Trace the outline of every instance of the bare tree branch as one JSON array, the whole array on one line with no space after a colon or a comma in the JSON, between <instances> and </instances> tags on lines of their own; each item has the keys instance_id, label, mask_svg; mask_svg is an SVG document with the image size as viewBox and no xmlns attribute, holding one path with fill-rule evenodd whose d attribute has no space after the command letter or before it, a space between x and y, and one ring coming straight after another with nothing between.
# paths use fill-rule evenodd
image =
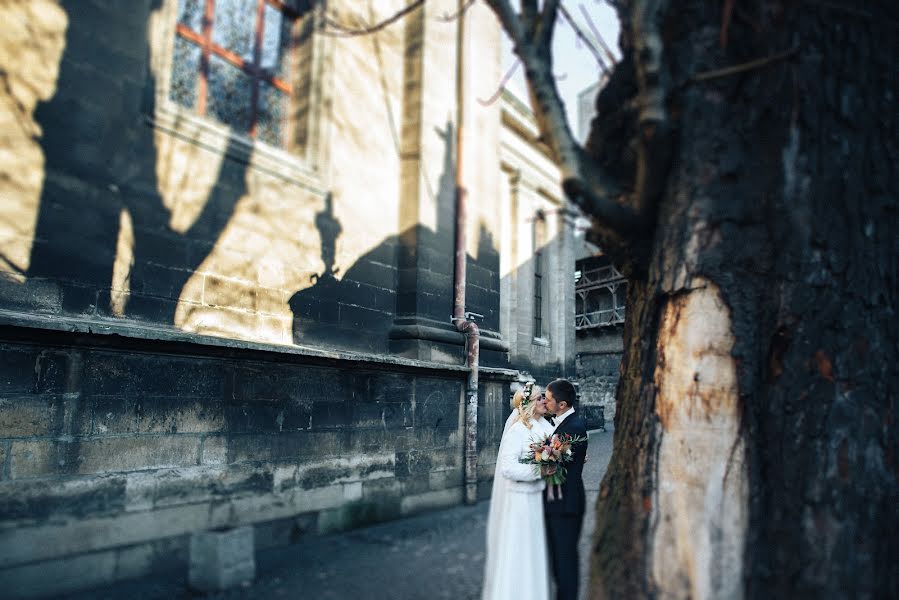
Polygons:
<instances>
[{"instance_id":1,"label":"bare tree branch","mask_svg":"<svg viewBox=\"0 0 899 600\"><path fill-rule=\"evenodd\" d=\"M459 10L452 14L445 14L437 19L438 20L444 22L451 22L460 18L470 7L474 5L477 0L468 0Z\"/></svg>"},{"instance_id":2,"label":"bare tree branch","mask_svg":"<svg viewBox=\"0 0 899 600\"><path fill-rule=\"evenodd\" d=\"M500 96L505 86L514 74L521 63L521 59L517 58L511 67L509 68L500 81L495 93L485 100L480 98L476 100L483 106L487 106L495 102Z\"/></svg>"},{"instance_id":3,"label":"bare tree branch","mask_svg":"<svg viewBox=\"0 0 899 600\"><path fill-rule=\"evenodd\" d=\"M537 0L521 0L521 14L520 18L523 28L527 33L529 37L533 37L538 21L537 18Z\"/></svg>"},{"instance_id":4,"label":"bare tree branch","mask_svg":"<svg viewBox=\"0 0 899 600\"><path fill-rule=\"evenodd\" d=\"M545 0L541 17L536 29L536 43L540 46L550 47L555 27L560 0Z\"/></svg>"},{"instance_id":5,"label":"bare tree branch","mask_svg":"<svg viewBox=\"0 0 899 600\"><path fill-rule=\"evenodd\" d=\"M326 25L335 29L335 31L322 31L323 34L341 37L347 37L365 35L375 33L387 27L423 5L426 0L415 0L389 17L379 22L372 25L360 28L353 28L340 23L325 13L323 20Z\"/></svg>"},{"instance_id":6,"label":"bare tree branch","mask_svg":"<svg viewBox=\"0 0 899 600\"><path fill-rule=\"evenodd\" d=\"M573 29L577 38L584 44L593 55L604 74L609 75L610 71L604 60L592 42L586 36L567 10L563 4L559 4L559 11L564 19ZM615 62L613 57L612 64L614 65Z\"/></svg>"},{"instance_id":7,"label":"bare tree branch","mask_svg":"<svg viewBox=\"0 0 899 600\"><path fill-rule=\"evenodd\" d=\"M645 220L630 207L617 202L624 192L623 185L590 159L574 138L569 127L562 102L551 73L549 61L535 58L533 48L530 53L520 55L525 65L532 104L541 134L561 172L563 188L571 201L606 225L620 234L631 234L646 228Z\"/></svg>"},{"instance_id":8,"label":"bare tree branch","mask_svg":"<svg viewBox=\"0 0 899 600\"><path fill-rule=\"evenodd\" d=\"M646 229L645 218L617 200L624 192L623 186L589 158L573 137L565 114L564 107L551 71L550 34L548 39L528 39L520 36L521 22L507 0L485 0L497 15L506 30L515 40L515 52L524 64L532 106L542 138L549 148L551 156L560 169L564 190L571 201L602 224L610 235L624 236ZM548 0L544 7L544 15L554 23L558 8L558 0ZM545 28L549 21L540 24Z\"/></svg>"},{"instance_id":9,"label":"bare tree branch","mask_svg":"<svg viewBox=\"0 0 899 600\"><path fill-rule=\"evenodd\" d=\"M618 62L614 54L606 43L583 4L580 4L579 7L591 31L595 38L602 47L608 59L612 66L615 66ZM568 15L569 21L573 21L563 6L560 6L560 10L562 10L564 15Z\"/></svg>"},{"instance_id":10,"label":"bare tree branch","mask_svg":"<svg viewBox=\"0 0 899 600\"><path fill-rule=\"evenodd\" d=\"M525 32L517 15L512 8L508 0L486 0L487 4L493 9L504 29L511 39L516 47L525 41Z\"/></svg>"},{"instance_id":11,"label":"bare tree branch","mask_svg":"<svg viewBox=\"0 0 899 600\"><path fill-rule=\"evenodd\" d=\"M699 73L690 78L688 82L699 82L727 76L765 67L776 62L789 58L798 52L799 45L780 53L732 66Z\"/></svg>"}]
</instances>

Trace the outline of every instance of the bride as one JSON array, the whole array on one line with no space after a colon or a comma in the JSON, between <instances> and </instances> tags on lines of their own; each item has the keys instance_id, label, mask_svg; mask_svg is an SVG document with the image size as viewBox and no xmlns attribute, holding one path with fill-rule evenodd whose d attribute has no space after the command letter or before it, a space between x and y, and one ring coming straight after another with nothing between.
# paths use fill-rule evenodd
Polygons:
<instances>
[{"instance_id":1,"label":"bride","mask_svg":"<svg viewBox=\"0 0 899 600\"><path fill-rule=\"evenodd\" d=\"M549 563L547 555L542 496L544 483L533 465L520 463L519 459L527 453L529 443L552 432L553 427L542 416L547 412L541 389L530 381L515 393L511 403L513 411L506 421L497 459L487 525L487 552L482 600L549 600Z\"/></svg>"}]
</instances>

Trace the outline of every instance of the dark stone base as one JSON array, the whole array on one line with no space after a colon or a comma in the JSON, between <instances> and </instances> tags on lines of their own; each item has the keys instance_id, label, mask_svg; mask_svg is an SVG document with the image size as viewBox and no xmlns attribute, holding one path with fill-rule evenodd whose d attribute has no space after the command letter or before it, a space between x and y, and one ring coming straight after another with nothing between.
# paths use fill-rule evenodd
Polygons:
<instances>
[{"instance_id":1,"label":"dark stone base","mask_svg":"<svg viewBox=\"0 0 899 600\"><path fill-rule=\"evenodd\" d=\"M0 570L0 582L14 582L13 588L50 596L170 568L174 549L166 540L177 540L178 564L185 564L185 540L192 532L255 525L257 549L294 543L306 536L348 529L464 502L464 388L467 371L461 366L463 345L444 344L432 347L454 355L452 365L386 356L328 353L299 355L287 350L227 347L184 340L149 340L126 336L1 326L0 335L0 527L16 531L21 543ZM508 372L482 373L479 400L478 446L486 461L494 459L508 400ZM97 520L107 524L100 528L84 526Z\"/></svg>"}]
</instances>

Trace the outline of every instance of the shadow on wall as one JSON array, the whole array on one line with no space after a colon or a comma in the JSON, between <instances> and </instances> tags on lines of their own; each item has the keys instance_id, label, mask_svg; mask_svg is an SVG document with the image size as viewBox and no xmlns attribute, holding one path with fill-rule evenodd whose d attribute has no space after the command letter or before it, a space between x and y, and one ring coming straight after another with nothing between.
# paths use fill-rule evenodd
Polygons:
<instances>
[{"instance_id":1,"label":"shadow on wall","mask_svg":"<svg viewBox=\"0 0 899 600\"><path fill-rule=\"evenodd\" d=\"M53 0L8 0L0 5L0 19L5 25L0 34L0 127L3 131L2 147L3 159L0 163L0 279L0 294L20 298L30 292L22 285L28 267L45 157L38 142L42 132L33 115L37 104L55 95L68 20L65 12Z\"/></svg>"},{"instance_id":2,"label":"shadow on wall","mask_svg":"<svg viewBox=\"0 0 899 600\"><path fill-rule=\"evenodd\" d=\"M44 161L39 199L34 196L37 217L27 267L15 274L18 280L0 278L5 306L89 317L121 317L168 326L176 325L179 300L189 293L184 286L210 255L234 215L237 204L247 193L247 163L224 158L210 170L209 187L195 198L196 216L187 223L178 223L167 194L170 160L158 143L159 134L146 121L156 110L157 82L150 67L151 48L147 24L162 5L162 0L152 0L135 6L113 3L99 6L68 0L59 4L68 20L55 94L38 105L33 116L43 135L37 138ZM294 294L288 303L293 316L292 341L298 344L317 344L380 352L388 350L388 333L397 316L419 315L449 326L452 304L455 173L452 124L437 132L447 145L438 186L430 192L438 209L435 230L417 224L387 238L341 273L335 270L336 245L341 235L348 235L334 215L334 203L348 200L330 197L314 222L321 238L322 272L312 277L312 286ZM488 229L481 225L476 256L468 256L467 310L483 315L482 329L499 331L499 255ZM214 158L233 154L242 137L231 135L223 152L209 155ZM36 299L32 289L46 295L46 303ZM353 202L372 200L352 197Z\"/></svg>"},{"instance_id":3,"label":"shadow on wall","mask_svg":"<svg viewBox=\"0 0 899 600\"><path fill-rule=\"evenodd\" d=\"M171 227L172 213L164 204L157 180L157 151L153 130L144 117L155 113L156 81L150 69L150 50L147 28L151 13L160 9L161 0L136 4L110 4L104 9L75 0L61 3L70 18L55 96L37 108L35 116L44 133L40 143L46 160L43 186L27 278L51 280L59 284L62 313L125 317L171 325L183 286L213 248L239 200L246 192L246 164L222 159L218 176L194 222L182 232ZM118 35L107 37L99 33L110 28L109 22L120 28ZM127 52L142 45L140 60ZM114 46L112 40L119 44L127 34L130 46ZM228 139L226 155L232 151L236 137ZM113 77L111 73L133 73L135 77Z\"/></svg>"},{"instance_id":4,"label":"shadow on wall","mask_svg":"<svg viewBox=\"0 0 899 600\"><path fill-rule=\"evenodd\" d=\"M293 315L293 340L295 344L335 346L371 352L387 352L389 331L396 316L415 315L449 324L452 313L453 292L455 212L455 168L452 149L452 124L448 123L443 137L447 146L435 201L437 206L436 231L419 224L387 238L357 260L342 274L334 269L336 244L339 235L353 235L345 231L333 213L334 198L328 197L323 211L317 214L315 222L321 239L321 257L324 264L324 272L311 276L313 285L294 294L288 302ZM499 331L499 257L490 232L482 225L479 231L477 257L468 256L467 310L484 315L481 327L495 331Z\"/></svg>"}]
</instances>

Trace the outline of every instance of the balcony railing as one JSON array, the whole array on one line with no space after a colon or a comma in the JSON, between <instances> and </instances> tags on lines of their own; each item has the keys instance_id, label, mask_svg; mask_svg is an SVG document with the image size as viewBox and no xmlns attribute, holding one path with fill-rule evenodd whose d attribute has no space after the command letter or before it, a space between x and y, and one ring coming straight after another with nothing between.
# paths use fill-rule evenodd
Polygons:
<instances>
[{"instance_id":1,"label":"balcony railing","mask_svg":"<svg viewBox=\"0 0 899 600\"><path fill-rule=\"evenodd\" d=\"M603 327L623 323L625 319L625 309L623 306L615 308L576 314L576 330L598 327Z\"/></svg>"},{"instance_id":2,"label":"balcony railing","mask_svg":"<svg viewBox=\"0 0 899 600\"><path fill-rule=\"evenodd\" d=\"M575 317L575 324L576 330L611 326L625 322L625 306L619 305L617 294L619 287L627 285L626 279L612 264L594 269L582 272L576 283L577 309ZM611 304L610 308L588 311L587 307L600 305L599 298L608 301L601 303L606 305Z\"/></svg>"}]
</instances>

